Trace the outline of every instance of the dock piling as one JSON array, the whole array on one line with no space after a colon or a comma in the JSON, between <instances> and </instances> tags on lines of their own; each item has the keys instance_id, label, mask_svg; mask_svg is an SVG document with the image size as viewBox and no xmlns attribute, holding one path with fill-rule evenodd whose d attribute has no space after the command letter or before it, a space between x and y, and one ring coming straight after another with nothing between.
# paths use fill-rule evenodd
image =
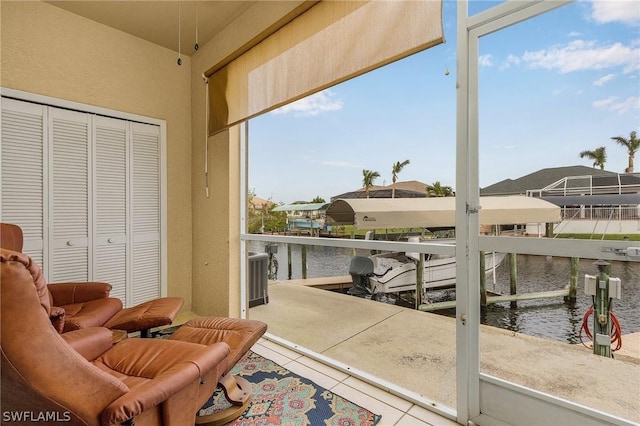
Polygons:
<instances>
[{"instance_id":1,"label":"dock piling","mask_svg":"<svg viewBox=\"0 0 640 426\"><path fill-rule=\"evenodd\" d=\"M291 244L287 244L287 255L288 275L288 279L291 280L292 278L292 259L291 248Z\"/></svg>"},{"instance_id":2,"label":"dock piling","mask_svg":"<svg viewBox=\"0 0 640 426\"><path fill-rule=\"evenodd\" d=\"M302 274L302 278L305 279L307 278L307 246L302 244L301 249L301 262L302 262L301 266Z\"/></svg>"},{"instance_id":3,"label":"dock piling","mask_svg":"<svg viewBox=\"0 0 640 426\"><path fill-rule=\"evenodd\" d=\"M486 265L485 252L480 250L480 258L479 256L480 264L480 300L481 306L487 306L487 293L486 284L485 263Z\"/></svg>"},{"instance_id":4,"label":"dock piling","mask_svg":"<svg viewBox=\"0 0 640 426\"><path fill-rule=\"evenodd\" d=\"M517 295L517 253L509 253L508 256L509 256L510 278L510 295ZM518 301L514 300L510 302L510 308L517 308L517 302Z\"/></svg>"},{"instance_id":5,"label":"dock piling","mask_svg":"<svg viewBox=\"0 0 640 426\"><path fill-rule=\"evenodd\" d=\"M565 298L565 302L575 303L577 299L577 293L579 277L579 258L573 256L570 260L571 271L569 287L569 295Z\"/></svg>"},{"instance_id":6,"label":"dock piling","mask_svg":"<svg viewBox=\"0 0 640 426\"><path fill-rule=\"evenodd\" d=\"M416 289L415 306L417 310L419 307L422 303L422 294L424 279L424 253L420 253L418 263L416 270Z\"/></svg>"}]
</instances>

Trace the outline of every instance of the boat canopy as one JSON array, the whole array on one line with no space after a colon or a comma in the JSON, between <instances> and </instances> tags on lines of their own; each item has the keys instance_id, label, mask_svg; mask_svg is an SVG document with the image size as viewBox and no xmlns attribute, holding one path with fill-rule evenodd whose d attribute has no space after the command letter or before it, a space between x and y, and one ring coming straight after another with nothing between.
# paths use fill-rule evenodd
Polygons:
<instances>
[{"instance_id":1,"label":"boat canopy","mask_svg":"<svg viewBox=\"0 0 640 426\"><path fill-rule=\"evenodd\" d=\"M321 211L326 210L330 203L308 203L304 204L300 204L291 204L279 206L273 209L273 211Z\"/></svg>"},{"instance_id":2,"label":"boat canopy","mask_svg":"<svg viewBox=\"0 0 640 426\"><path fill-rule=\"evenodd\" d=\"M332 202L326 212L326 224L345 225L355 225L357 229L407 228L416 227L432 228L437 227L455 227L455 197L431 197L429 198L399 198L339 199ZM487 225L504 225L534 223L561 222L561 211L560 207L541 199L524 196L486 196L480 198L480 224Z\"/></svg>"}]
</instances>

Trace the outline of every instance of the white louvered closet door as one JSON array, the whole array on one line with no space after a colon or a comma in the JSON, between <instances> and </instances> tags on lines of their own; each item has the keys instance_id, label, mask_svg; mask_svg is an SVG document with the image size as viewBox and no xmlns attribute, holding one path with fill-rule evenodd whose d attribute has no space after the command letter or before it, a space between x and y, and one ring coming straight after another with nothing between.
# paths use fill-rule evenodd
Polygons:
<instances>
[{"instance_id":1,"label":"white louvered closet door","mask_svg":"<svg viewBox=\"0 0 640 426\"><path fill-rule=\"evenodd\" d=\"M105 281L113 286L111 295L121 299L127 307L161 296L162 283L161 256L161 139L160 126L139 123L2 97L1 160L1 221L18 224L24 232L24 251L42 266L48 282L75 281Z\"/></svg>"},{"instance_id":2,"label":"white louvered closet door","mask_svg":"<svg viewBox=\"0 0 640 426\"><path fill-rule=\"evenodd\" d=\"M94 208L93 271L92 280L106 282L112 285L111 296L121 299L126 306L128 300L126 287L128 271L127 252L127 214L128 210L127 201L128 186L127 171L127 153L129 137L129 122L100 116L95 116L93 121L94 149L93 165L95 210Z\"/></svg>"},{"instance_id":3,"label":"white louvered closet door","mask_svg":"<svg viewBox=\"0 0 640 426\"><path fill-rule=\"evenodd\" d=\"M1 160L1 179L2 183L1 204L2 222L17 224L23 229L24 243L23 251L31 256L38 264L43 265L46 233L43 217L45 201L44 171L45 164L46 106L2 98Z\"/></svg>"},{"instance_id":4,"label":"white louvered closet door","mask_svg":"<svg viewBox=\"0 0 640 426\"><path fill-rule=\"evenodd\" d=\"M91 131L90 114L65 110L50 108L49 113L50 168L49 172L50 204L49 208L51 256L48 275L51 282L70 281L87 281L91 275L89 258L90 250L89 246L91 203L91 177L89 168Z\"/></svg>"},{"instance_id":5,"label":"white louvered closet door","mask_svg":"<svg viewBox=\"0 0 640 426\"><path fill-rule=\"evenodd\" d=\"M132 189L132 273L131 300L134 305L160 296L160 280L161 276L160 263L160 135L159 126L136 123L131 123L132 141L132 163L131 167Z\"/></svg>"}]
</instances>

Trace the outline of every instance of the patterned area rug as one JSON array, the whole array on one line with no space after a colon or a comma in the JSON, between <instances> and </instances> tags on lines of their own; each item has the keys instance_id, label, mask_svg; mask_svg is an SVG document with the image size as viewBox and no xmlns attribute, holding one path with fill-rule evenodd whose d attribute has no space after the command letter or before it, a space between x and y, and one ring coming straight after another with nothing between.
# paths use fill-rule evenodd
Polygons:
<instances>
[{"instance_id":1,"label":"patterned area rug","mask_svg":"<svg viewBox=\"0 0 640 426\"><path fill-rule=\"evenodd\" d=\"M267 426L271 425L310 426L322 425L333 426L362 426L375 425L380 421L381 417L339 396L307 379L293 373L276 363L250 351L231 369L231 374L242 376L252 384L253 390L252 402L242 416L227 424L235 426ZM201 409L198 415L210 415L229 406L222 390L219 387ZM152 334L154 337L167 338L175 329Z\"/></svg>"}]
</instances>

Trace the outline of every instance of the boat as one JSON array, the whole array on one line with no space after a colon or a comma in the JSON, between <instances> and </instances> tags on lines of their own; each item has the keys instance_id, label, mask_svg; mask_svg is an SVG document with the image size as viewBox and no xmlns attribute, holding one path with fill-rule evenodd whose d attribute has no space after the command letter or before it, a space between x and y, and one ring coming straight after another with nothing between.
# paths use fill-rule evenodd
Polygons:
<instances>
[{"instance_id":1,"label":"boat","mask_svg":"<svg viewBox=\"0 0 640 426\"><path fill-rule=\"evenodd\" d=\"M456 199L451 197L425 198L357 199L336 199L328 206L326 212L326 223L332 225L353 225L355 229L367 230L402 228L434 229L449 228L456 226ZM356 256L351 261L349 271L353 281L352 294L366 294L391 293L416 290L418 254L393 252L366 256ZM507 225L556 223L560 221L560 208L552 203L536 198L521 196L492 196L479 198L480 205L475 209L479 216L479 225ZM454 255L425 254L423 277L423 289L447 288L455 286L456 276L456 259ZM489 273L504 261L505 253L485 253L485 272ZM438 239L438 242L446 242L446 239ZM456 244L454 240L449 240L450 244Z\"/></svg>"},{"instance_id":2,"label":"boat","mask_svg":"<svg viewBox=\"0 0 640 426\"><path fill-rule=\"evenodd\" d=\"M416 290L417 272L419 257L419 253L393 252L386 252L369 256L356 256L351 261L349 272L352 276L353 286L350 290L351 294L383 294L403 292ZM454 287L456 282L456 260L455 256L435 254L425 254L424 260L423 283L422 290L443 289ZM502 263L505 257L505 253L492 253L485 253L485 273L490 274Z\"/></svg>"}]
</instances>

